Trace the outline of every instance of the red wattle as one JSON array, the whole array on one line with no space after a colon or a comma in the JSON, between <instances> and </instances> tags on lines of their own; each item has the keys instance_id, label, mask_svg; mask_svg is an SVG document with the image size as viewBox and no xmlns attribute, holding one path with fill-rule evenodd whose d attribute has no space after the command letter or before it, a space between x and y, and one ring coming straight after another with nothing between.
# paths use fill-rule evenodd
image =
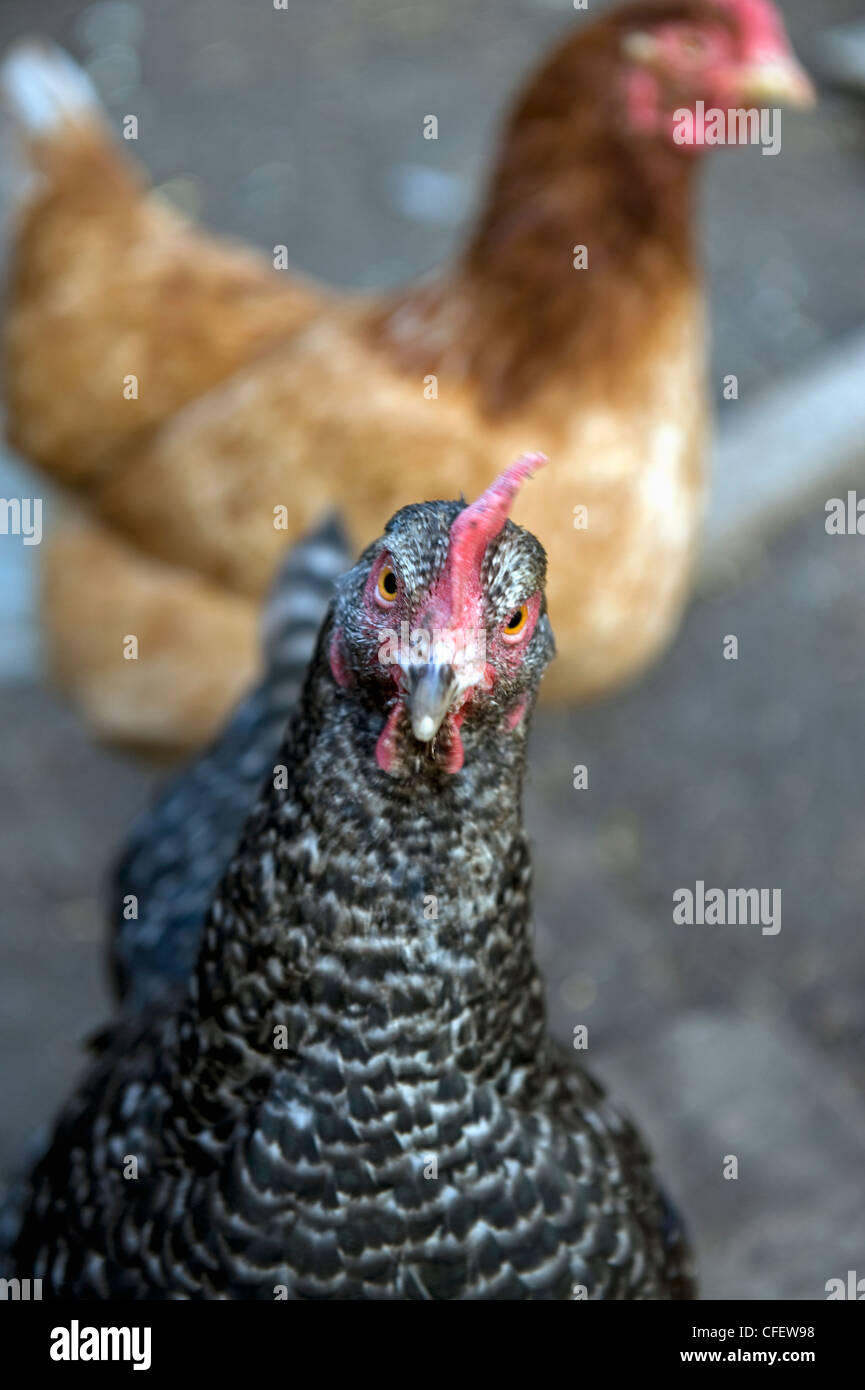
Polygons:
<instances>
[{"instance_id":1,"label":"red wattle","mask_svg":"<svg viewBox=\"0 0 865 1390\"><path fill-rule=\"evenodd\" d=\"M513 707L508 713L506 717L505 724L508 731L514 730L518 725L524 714L527 702L527 697L522 697Z\"/></svg>"},{"instance_id":2,"label":"red wattle","mask_svg":"<svg viewBox=\"0 0 865 1390\"><path fill-rule=\"evenodd\" d=\"M398 766L396 745L397 729L399 720L403 712L402 702L397 702L393 708L376 743L376 760L380 769L389 774L396 773Z\"/></svg>"},{"instance_id":3,"label":"red wattle","mask_svg":"<svg viewBox=\"0 0 865 1390\"><path fill-rule=\"evenodd\" d=\"M443 771L453 775L460 771L464 764L465 757L463 744L460 732L460 726L462 722L462 715L458 714L451 717L444 728L448 739L441 763Z\"/></svg>"}]
</instances>

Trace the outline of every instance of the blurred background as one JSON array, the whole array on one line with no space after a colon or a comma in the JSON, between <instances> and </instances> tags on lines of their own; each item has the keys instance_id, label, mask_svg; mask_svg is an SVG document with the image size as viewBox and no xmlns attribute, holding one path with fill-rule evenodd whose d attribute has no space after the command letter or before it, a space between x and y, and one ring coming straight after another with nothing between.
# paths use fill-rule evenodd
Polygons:
<instances>
[{"instance_id":1,"label":"blurred background","mask_svg":"<svg viewBox=\"0 0 865 1390\"><path fill-rule=\"evenodd\" d=\"M784 117L783 150L767 174L758 148L707 159L701 219L711 298L719 473L698 592L672 652L635 688L594 708L538 714L526 813L535 848L537 936L556 1034L567 1041L576 1023L589 1025L589 1062L637 1116L694 1231L706 1298L823 1299L826 1280L865 1269L865 730L865 539L825 534L825 501L865 482L865 277L865 39L856 0L780 0L799 56L821 84L819 111ZM90 73L113 116L139 114L138 155L163 193L208 225L268 249L286 243L296 266L343 287L391 286L438 263L456 246L481 188L498 117L517 83L575 14L566 0L353 0L288 0L285 12L236 0L82 3L46 0L37 8L7 0L0 9L0 48L36 27L69 49ZM0 542L0 1172L9 1174L30 1134L65 1096L80 1064L79 1041L105 1018L108 1002L102 963L102 878L126 824L163 773L97 747L41 674L34 606L39 551L10 536ZM709 885L775 886L783 890L782 932L764 937L756 927L674 927L671 893L699 877ZM33 495L16 459L0 460L0 496ZM418 154L418 112L445 114L439 140ZM589 765L589 792L572 789L572 767ZM739 401L721 399L724 374L739 376ZM721 659L724 635L739 636L739 661ZM739 1156L738 1181L721 1176L726 1154Z\"/></svg>"}]
</instances>

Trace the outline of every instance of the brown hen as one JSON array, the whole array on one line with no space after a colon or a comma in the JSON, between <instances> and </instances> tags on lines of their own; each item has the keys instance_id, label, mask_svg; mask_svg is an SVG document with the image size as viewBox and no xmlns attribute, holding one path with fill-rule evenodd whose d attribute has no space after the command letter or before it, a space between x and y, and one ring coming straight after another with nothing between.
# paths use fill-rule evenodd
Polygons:
<instances>
[{"instance_id":1,"label":"brown hen","mask_svg":"<svg viewBox=\"0 0 865 1390\"><path fill-rule=\"evenodd\" d=\"M812 93L770 0L648 0L580 24L534 74L507 121L486 200L463 253L435 279L373 299L329 294L189 225L152 196L112 142L81 76L67 58L28 47L7 60L5 86L39 179L23 211L13 267L6 339L8 428L15 447L80 493L76 530L56 533L47 556L45 600L50 643L61 678L102 735L157 745L195 744L207 738L253 673L256 608L287 543L338 502L359 545L374 537L380 519L412 499L478 490L502 457L541 449L552 459L547 486L520 499L515 518L540 536L550 558L549 602L560 650L548 684L560 698L595 696L638 672L668 641L683 607L701 514L707 433L703 299L694 246L693 191L701 154L712 142L705 110L809 102ZM127 634L144 634L137 663L117 677Z\"/></svg>"}]
</instances>

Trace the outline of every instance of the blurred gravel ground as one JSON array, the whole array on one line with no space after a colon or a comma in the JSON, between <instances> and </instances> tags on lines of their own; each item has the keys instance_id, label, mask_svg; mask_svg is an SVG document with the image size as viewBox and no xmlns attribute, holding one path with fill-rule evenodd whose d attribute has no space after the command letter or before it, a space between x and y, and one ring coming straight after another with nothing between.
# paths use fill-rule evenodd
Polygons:
<instances>
[{"instance_id":1,"label":"blurred gravel ground","mask_svg":"<svg viewBox=\"0 0 865 1390\"><path fill-rule=\"evenodd\" d=\"M538 716L527 807L536 853L537 935L556 1033L566 1042L577 1023L589 1024L589 1059L652 1134L671 1190L680 1197L698 1244L708 1298L822 1298L826 1280L863 1266L865 938L862 929L865 846L861 694L865 678L865 548L858 538L827 538L819 506L756 560L735 590L695 604L671 655L636 689L598 708ZM521 72L574 17L564 0L432 5L384 0L292 2L287 13L233 0L176 5L157 0L146 5L6 4L0 12L0 45L37 27L86 57L115 114L141 115L140 155L167 190L210 224L265 246L286 242L299 266L342 285L387 285L436 262L454 243L477 190L498 109ZM61 1101L80 1062L79 1041L105 1018L100 882L124 826L159 776L91 746L76 720L41 688L0 686L0 1166L9 1171L30 1131ZM864 320L862 107L830 95L816 116L789 118L778 159L743 150L712 159L704 214L713 296L717 372L737 371L744 397ZM782 932L770 938L754 927L683 927L672 924L672 893L701 877L708 886L781 887ZM783 4L806 60L818 27L855 14L855 0ZM431 110L441 117L438 145L420 141L420 118ZM588 764L589 791L572 790L574 764ZM722 1180L724 1155L739 1155L739 1181ZM722 660L722 639L738 635L739 661Z\"/></svg>"}]
</instances>

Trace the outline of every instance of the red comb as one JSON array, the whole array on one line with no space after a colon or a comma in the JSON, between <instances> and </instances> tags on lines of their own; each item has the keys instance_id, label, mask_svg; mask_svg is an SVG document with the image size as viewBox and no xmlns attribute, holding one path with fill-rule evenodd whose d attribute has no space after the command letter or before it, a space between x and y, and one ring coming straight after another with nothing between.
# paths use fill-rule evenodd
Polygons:
<instances>
[{"instance_id":1,"label":"red comb","mask_svg":"<svg viewBox=\"0 0 865 1390\"><path fill-rule=\"evenodd\" d=\"M499 534L507 520L512 503L523 483L548 461L544 454L536 453L522 456L500 474L484 493L458 515L451 527L451 550L455 547L470 559L479 562L489 541Z\"/></svg>"},{"instance_id":2,"label":"red comb","mask_svg":"<svg viewBox=\"0 0 865 1390\"><path fill-rule=\"evenodd\" d=\"M753 47L770 53L779 50L785 52L790 48L782 17L771 0L713 0L720 8L733 11L741 25L743 34L749 47Z\"/></svg>"},{"instance_id":3,"label":"red comb","mask_svg":"<svg viewBox=\"0 0 865 1390\"><path fill-rule=\"evenodd\" d=\"M459 593L454 595L458 602L472 576L477 576L486 548L490 541L500 533L507 521L511 506L522 484L549 461L541 452L522 456L502 472L481 496L459 513L450 530L449 568L452 582Z\"/></svg>"}]
</instances>

